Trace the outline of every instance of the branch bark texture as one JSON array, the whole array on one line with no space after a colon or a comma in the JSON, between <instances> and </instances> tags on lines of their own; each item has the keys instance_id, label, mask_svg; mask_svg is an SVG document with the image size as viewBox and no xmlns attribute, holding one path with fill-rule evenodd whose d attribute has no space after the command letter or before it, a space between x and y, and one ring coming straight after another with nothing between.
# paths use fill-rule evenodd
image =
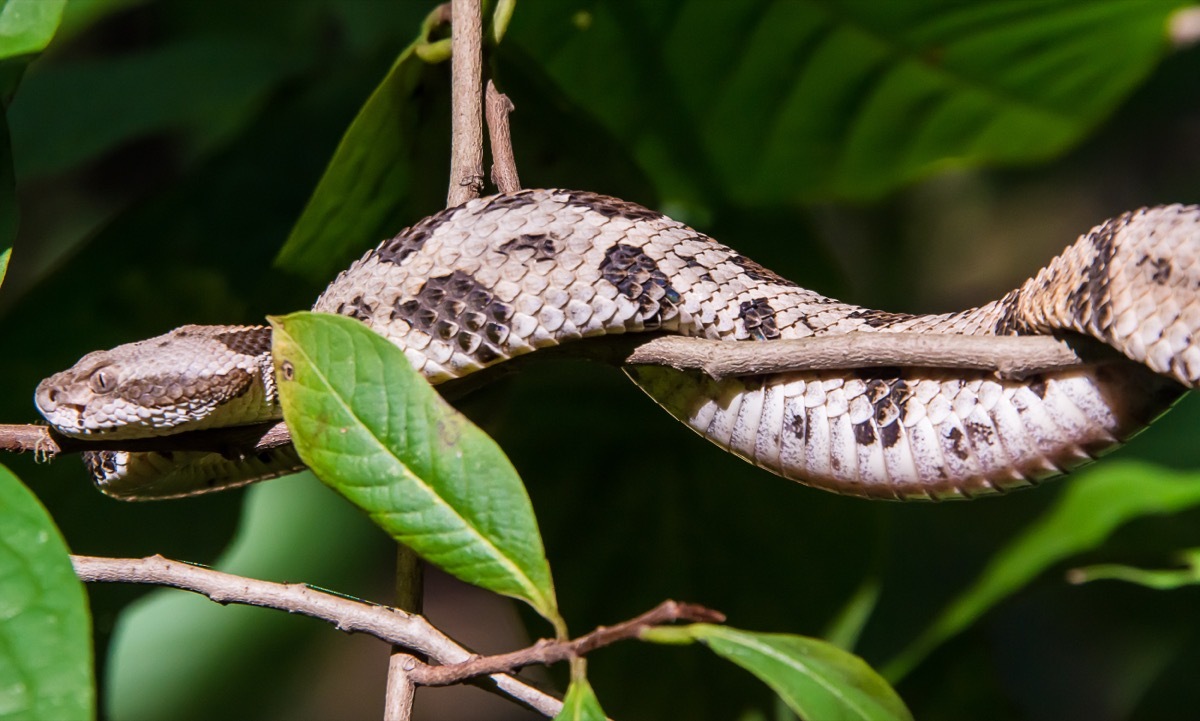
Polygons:
<instances>
[{"instance_id":1,"label":"branch bark texture","mask_svg":"<svg viewBox=\"0 0 1200 721\"><path fill-rule=\"evenodd\" d=\"M454 207L479 196L483 188L482 79L482 25L480 0L451 0L452 80L452 117L451 168L447 207Z\"/></svg>"}]
</instances>

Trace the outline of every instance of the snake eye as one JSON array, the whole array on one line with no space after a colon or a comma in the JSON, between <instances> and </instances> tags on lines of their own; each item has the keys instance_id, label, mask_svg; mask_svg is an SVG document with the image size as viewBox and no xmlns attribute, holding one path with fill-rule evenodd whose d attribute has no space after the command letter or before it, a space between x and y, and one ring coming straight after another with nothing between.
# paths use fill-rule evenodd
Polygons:
<instances>
[{"instance_id":1,"label":"snake eye","mask_svg":"<svg viewBox=\"0 0 1200 721\"><path fill-rule=\"evenodd\" d=\"M101 368L93 372L90 377L88 383L92 391L99 394L105 394L111 392L115 387L115 380L112 373L105 368Z\"/></svg>"}]
</instances>

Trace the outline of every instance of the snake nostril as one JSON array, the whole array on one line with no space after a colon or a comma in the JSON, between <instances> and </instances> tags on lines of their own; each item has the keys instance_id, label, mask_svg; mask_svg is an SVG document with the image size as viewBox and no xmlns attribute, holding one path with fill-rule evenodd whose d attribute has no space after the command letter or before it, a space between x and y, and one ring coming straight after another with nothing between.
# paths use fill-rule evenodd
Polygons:
<instances>
[{"instance_id":1,"label":"snake nostril","mask_svg":"<svg viewBox=\"0 0 1200 721\"><path fill-rule=\"evenodd\" d=\"M58 407L60 392L52 388L37 388L35 401L40 410L47 412L52 412Z\"/></svg>"}]
</instances>

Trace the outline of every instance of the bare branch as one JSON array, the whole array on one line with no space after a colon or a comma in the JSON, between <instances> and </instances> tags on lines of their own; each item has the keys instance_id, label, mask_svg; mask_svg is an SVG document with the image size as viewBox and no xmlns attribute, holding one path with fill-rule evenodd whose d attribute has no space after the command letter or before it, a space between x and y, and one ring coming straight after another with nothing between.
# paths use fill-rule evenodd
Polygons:
<instances>
[{"instance_id":1,"label":"bare branch","mask_svg":"<svg viewBox=\"0 0 1200 721\"><path fill-rule=\"evenodd\" d=\"M139 559L130 559L71 556L77 576L85 582L117 582L161 585L197 592L220 604L233 603L278 609L327 621L346 633L362 632L396 645L400 645L426 655L438 663L450 665L473 661L477 657L441 632L422 617L391 608L322 592L302 584L282 584L237 576L156 556ZM561 709L561 701L513 676L489 673L488 684L523 704L547 716L555 716Z\"/></svg>"},{"instance_id":2,"label":"bare branch","mask_svg":"<svg viewBox=\"0 0 1200 721\"><path fill-rule=\"evenodd\" d=\"M458 664L437 666L419 665L408 672L417 684L429 686L440 686L456 684L472 678L504 671L511 672L533 664L546 665L579 657L599 648L624 640L637 638L645 629L679 621L715 623L723 622L726 618L719 612L700 605L666 601L653 609L633 619L608 627L600 627L585 635L570 641L541 640L528 648L509 653L475 658Z\"/></svg>"},{"instance_id":3,"label":"bare branch","mask_svg":"<svg viewBox=\"0 0 1200 721\"><path fill-rule=\"evenodd\" d=\"M1070 343L1051 336L974 336L920 333L855 333L763 342L735 342L676 336L663 336L640 342L619 360L623 363L637 365L666 365L680 370L699 369L716 379L728 377L796 371L831 370L873 367L912 367L992 371L998 378L1021 379L1037 373L1066 370L1121 357L1106 346L1086 338L1073 338Z\"/></svg>"},{"instance_id":4,"label":"bare branch","mask_svg":"<svg viewBox=\"0 0 1200 721\"><path fill-rule=\"evenodd\" d=\"M480 195L483 186L482 83L482 33L480 0L452 0L452 56L451 60L452 82L452 134L450 179L446 207L457 206Z\"/></svg>"},{"instance_id":5,"label":"bare branch","mask_svg":"<svg viewBox=\"0 0 1200 721\"><path fill-rule=\"evenodd\" d=\"M0 449L15 452L31 451L49 457L57 455L100 450L145 451L205 451L223 453L239 452L256 453L291 443L290 432L283 421L260 424L209 429L151 438L115 440L109 439L92 439L66 436L49 427L41 425L0 425Z\"/></svg>"},{"instance_id":6,"label":"bare branch","mask_svg":"<svg viewBox=\"0 0 1200 721\"><path fill-rule=\"evenodd\" d=\"M1048 336L970 336L943 334L878 332L846 334L764 342L721 341L679 336L608 336L543 351L531 355L550 357L553 349L574 357L590 358L616 364L663 365L683 370L700 370L715 378L797 371L832 370L890 366L987 371L1001 378L1018 380L1039 373L1061 371L1124 359L1116 351L1090 338L1072 336L1069 340ZM88 440L63 436L42 425L0 425L0 450L38 452L48 456L92 450L161 451L203 450L227 453L241 449L256 453L290 443L290 435L283 421L251 426L210 429L154 438L130 440Z\"/></svg>"},{"instance_id":7,"label":"bare branch","mask_svg":"<svg viewBox=\"0 0 1200 721\"><path fill-rule=\"evenodd\" d=\"M491 180L501 193L513 193L521 189L514 153L512 149L509 115L515 108L508 96L498 91L493 83L489 78L486 88L486 115L492 159Z\"/></svg>"}]
</instances>

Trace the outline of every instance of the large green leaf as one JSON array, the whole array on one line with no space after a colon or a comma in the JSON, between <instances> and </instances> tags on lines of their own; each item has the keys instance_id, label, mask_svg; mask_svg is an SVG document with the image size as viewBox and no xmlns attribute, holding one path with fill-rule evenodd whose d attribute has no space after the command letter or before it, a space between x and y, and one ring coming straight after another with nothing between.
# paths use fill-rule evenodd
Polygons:
<instances>
[{"instance_id":1,"label":"large green leaf","mask_svg":"<svg viewBox=\"0 0 1200 721\"><path fill-rule=\"evenodd\" d=\"M548 4L516 13L509 38L544 64L566 97L588 109L615 135L635 148L637 157L668 198L689 198L714 189L750 205L793 199L873 197L948 165L1031 162L1059 153L1084 138L1147 74L1167 51L1165 20L1183 0L1053 0L1034 3L1027 0L892 2L873 0L762 0L724 3L682 0L616 0L608 2Z\"/></svg>"},{"instance_id":2,"label":"large green leaf","mask_svg":"<svg viewBox=\"0 0 1200 721\"><path fill-rule=\"evenodd\" d=\"M0 59L4 59L37 53L44 49L53 37L61 19L66 0L0 0Z\"/></svg>"},{"instance_id":3,"label":"large green leaf","mask_svg":"<svg viewBox=\"0 0 1200 721\"><path fill-rule=\"evenodd\" d=\"M11 97L29 60L46 47L53 37L61 20L66 0L0 0L0 95L6 104Z\"/></svg>"},{"instance_id":4,"label":"large green leaf","mask_svg":"<svg viewBox=\"0 0 1200 721\"><path fill-rule=\"evenodd\" d=\"M68 550L55 524L37 499L8 469L0 465L0 718L47 719L85 719L94 717L90 622L86 595L71 566Z\"/></svg>"},{"instance_id":5,"label":"large green leaf","mask_svg":"<svg viewBox=\"0 0 1200 721\"><path fill-rule=\"evenodd\" d=\"M830 643L817 639L787 634L749 632L725 626L706 624L693 624L682 627L659 627L643 633L642 638L651 641L673 643L690 640L700 641L720 656L748 670L769 686L800 717L809 721L844 720L864 721L911 720L912 716L896 692L860 658Z\"/></svg>"},{"instance_id":6,"label":"large green leaf","mask_svg":"<svg viewBox=\"0 0 1200 721\"><path fill-rule=\"evenodd\" d=\"M976 581L945 608L931 625L882 670L892 680L900 679L936 647L968 627L992 607L1028 583L1050 566L1100 545L1116 529L1134 519L1148 515L1174 513L1200 505L1200 472L1186 473L1175 472L1147 463L1128 461L1104 464L1077 476L1052 509L995 555Z\"/></svg>"},{"instance_id":7,"label":"large green leaf","mask_svg":"<svg viewBox=\"0 0 1200 721\"><path fill-rule=\"evenodd\" d=\"M560 626L552 580L531 504L519 477L496 443L443 400L411 366L402 350L352 318L309 313L297 313L273 320L273 349L284 412L301 457L317 476L366 512L394 538L452 575L490 590L527 601L545 617Z\"/></svg>"}]
</instances>

